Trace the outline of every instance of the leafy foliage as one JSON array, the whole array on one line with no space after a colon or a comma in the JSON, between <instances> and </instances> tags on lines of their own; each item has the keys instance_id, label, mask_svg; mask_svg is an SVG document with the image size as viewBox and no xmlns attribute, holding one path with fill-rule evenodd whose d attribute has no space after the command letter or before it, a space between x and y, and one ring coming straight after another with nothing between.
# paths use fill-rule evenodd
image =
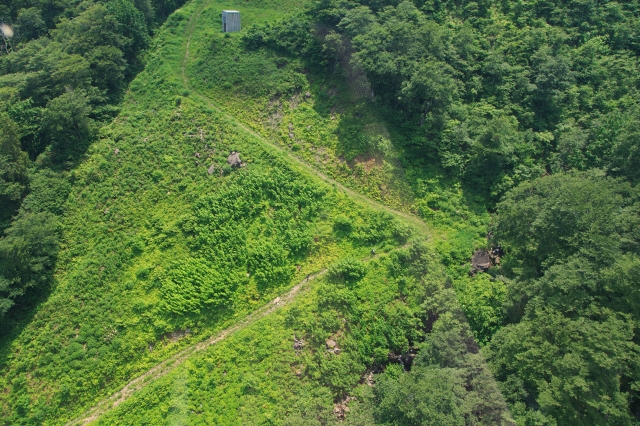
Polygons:
<instances>
[{"instance_id":1,"label":"leafy foliage","mask_svg":"<svg viewBox=\"0 0 640 426\"><path fill-rule=\"evenodd\" d=\"M328 424L347 396L358 395L344 421L349 424L495 424L512 422L472 337L478 339L518 424L633 424L638 412L638 232L638 11L637 2L392 2L322 1L295 17L299 2L260 1L243 9L243 33L222 35L212 28L223 4L196 1L169 17L146 55L154 29L180 2L173 1L0 2L0 18L18 33L0 59L1 135L0 180L4 236L0 242L0 313L52 285L52 294L24 321L8 313L0 347L0 406L5 424L61 423L177 349L230 324L307 274L330 265L328 278L288 311L243 331L225 346L213 348L102 420L103 424L183 422L195 418L208 423ZM363 263L373 248L382 253L407 243L413 233L391 215L368 209L305 176L202 101L199 93L332 178L398 210L417 213L433 224L434 247L415 245ZM506 254L490 274L467 275L470 252L498 243ZM236 171L226 164L226 151L240 151L248 167ZM418 351L410 371L391 363ZM187 43L184 31L202 15L201 23ZM495 206L492 241L486 241L486 225ZM303 339L303 349L292 350L290 335ZM182 47L190 45L190 60L184 60ZM375 389L361 384L374 379Z\"/></svg>"},{"instance_id":2,"label":"leafy foliage","mask_svg":"<svg viewBox=\"0 0 640 426\"><path fill-rule=\"evenodd\" d=\"M56 257L59 240L59 232L57 218L48 212L41 213L23 213L14 220L9 228L5 230L5 235L0 241L0 266L2 273L0 277L0 315L4 315L18 297L24 294L27 289L48 284Z\"/></svg>"},{"instance_id":3,"label":"leafy foliage","mask_svg":"<svg viewBox=\"0 0 640 426\"><path fill-rule=\"evenodd\" d=\"M180 71L182 44L174 42L187 24L186 14L199 5L173 15L157 36L158 50L150 57L148 66L131 84L120 118L99 129L82 162L57 164L47 153L35 161L30 194L23 201L21 210L42 214L45 209L56 213L61 232L55 260L52 286L48 295L25 317L18 316L19 310L9 311L3 319L0 349L0 402L4 424L23 424L68 421L142 371L180 350L219 331L283 292L285 288L345 257L367 257L374 243L338 235L333 229L333 219L338 213L347 214L358 228L374 234L380 253L400 245L395 229L405 229L394 220L381 218L370 231L367 222L373 213L330 187L320 183L291 166L286 160L263 147L262 143L184 89ZM227 167L228 152L237 150L246 166L238 169ZM255 393L256 381L248 378L241 389ZM347 389L354 377L351 373L341 386ZM352 363L343 367L354 372Z\"/></svg>"},{"instance_id":4,"label":"leafy foliage","mask_svg":"<svg viewBox=\"0 0 640 426\"><path fill-rule=\"evenodd\" d=\"M430 248L423 243L417 243L367 262L368 271L355 286L346 286L329 278L317 284L291 306L247 327L192 359L190 363L162 378L101 419L99 424L133 423L160 420L170 406L170 415L182 419L195 416L203 421L221 424L238 421L252 425L268 420L276 424L307 425L342 423L348 424L500 424L509 419L497 389L479 355L468 351L466 344L471 341L469 328L460 323L454 293L443 286L444 272ZM422 348L410 372L406 372L399 364L389 364L388 353L402 353L418 342ZM336 419L336 401L345 401L351 409L344 413L344 421ZM386 367L386 372L369 376L370 368L375 365ZM430 330L424 330L422 321L438 315ZM376 382L374 389L361 382L367 377ZM292 336L303 345L295 347L292 343ZM357 402L345 398L357 394ZM330 338L336 346L327 346ZM457 351L452 355L452 342ZM188 413L194 407L197 413Z\"/></svg>"},{"instance_id":5,"label":"leafy foliage","mask_svg":"<svg viewBox=\"0 0 640 426\"><path fill-rule=\"evenodd\" d=\"M3 130L0 136L0 202L2 206L0 210L0 221L4 224L11 217L25 192L27 184L27 176L28 158L20 149L18 129L15 123L9 118L7 114L0 114L0 126ZM7 226L0 226L1 229Z\"/></svg>"},{"instance_id":6,"label":"leafy foliage","mask_svg":"<svg viewBox=\"0 0 640 426\"><path fill-rule=\"evenodd\" d=\"M520 5L497 2L348 2L320 1L305 16L309 30L321 28L313 41L298 32L288 32L289 23L254 27L244 38L249 47L291 55L286 44L297 45L309 68L324 67L328 75L348 53L367 75L377 107L384 111L395 149L401 148L417 211L426 218L460 231L456 240L439 242L439 249L475 335L485 344L493 367L521 424L631 423L637 411L635 326L636 304L632 283L637 255L637 174L633 166L638 144L638 46L635 41L639 6L633 3L584 4L577 2L535 3ZM500 245L505 252L500 269L466 278L469 247L487 248L488 244ZM477 230L461 226L473 212L473 196L491 209L497 202L491 241L479 241ZM353 136L344 159L352 162L360 155L375 155L356 126L349 126ZM407 408L390 413L387 421L412 422L401 415L430 415ZM390 386L390 405L403 404L403 389ZM347 217L334 221L339 232L354 234ZM455 184L442 189L442 174L461 184L460 196L456 197ZM352 84L353 69L346 68L341 76ZM590 336L573 337L581 326ZM597 335L608 348L596 346ZM414 389L407 378L403 385Z\"/></svg>"},{"instance_id":7,"label":"leafy foliage","mask_svg":"<svg viewBox=\"0 0 640 426\"><path fill-rule=\"evenodd\" d=\"M509 324L495 334L488 350L488 356L499 379L507 383L519 380L518 387L505 387L506 395L523 418L533 418L541 415L563 424L612 421L621 424L631 424L636 391L634 387L638 369L637 346L634 340L638 307L634 282L638 263L638 210L637 191L628 184L591 172L553 175L522 185L508 193L498 207L495 225L495 237L507 250L502 269L512 281L508 288L510 301Z\"/></svg>"},{"instance_id":8,"label":"leafy foliage","mask_svg":"<svg viewBox=\"0 0 640 426\"><path fill-rule=\"evenodd\" d=\"M2 242L5 252L12 253L0 267L0 276L5 277L3 287L11 301L35 283L48 281L51 257L48 252L55 252L51 241L26 241L30 238L42 238L42 221L51 222L51 238L55 238L54 229L68 190L58 193L55 201L46 187L57 188L59 181L69 179L57 166L61 164L68 166L79 160L96 135L97 125L112 117L118 111L114 106L121 98L127 80L140 70L140 56L149 44L149 34L156 23L151 3L143 1L118 0L104 4L100 2L85 2L80 5L75 2L11 2L7 5L0 3L0 21L7 25L13 24L12 48L4 51L0 59L0 96L3 102L0 108L0 126L3 130L0 141L0 229L9 232ZM45 157L34 168L43 171L30 180L39 186L30 186L28 157L34 159L42 153ZM35 227L32 233L20 231L20 239L12 238L12 229L25 229L21 221L33 222ZM11 220L29 190L34 194L30 198L30 206ZM18 272L9 262L17 256L29 272ZM19 277L40 271L42 276L37 279ZM38 205L42 198L49 198L47 205ZM45 172L48 168L60 175ZM36 249L42 243L46 248ZM43 215L31 215L37 211ZM43 184L49 177L51 182Z\"/></svg>"},{"instance_id":9,"label":"leafy foliage","mask_svg":"<svg viewBox=\"0 0 640 426\"><path fill-rule=\"evenodd\" d=\"M588 11L576 3L535 4L520 8L498 2L486 2L481 5L423 2L327 2L318 3L306 16L308 29L328 26L313 38L299 30L300 20L250 28L244 38L252 49L264 46L279 52L302 55L312 66L323 67L352 51L354 60L366 73L377 99L386 109L388 121L400 127L404 146L419 157L437 161L450 175L459 177L478 192L490 195L495 202L507 190L522 181L542 175L546 170L585 169L599 167L631 178L634 172L623 166L636 147L637 107L637 43L633 41L638 17L637 6L616 6L593 5ZM582 25L567 17L577 10L586 18ZM581 25L589 26L590 32L586 36ZM350 70L343 76L350 79Z\"/></svg>"},{"instance_id":10,"label":"leafy foliage","mask_svg":"<svg viewBox=\"0 0 640 426\"><path fill-rule=\"evenodd\" d=\"M613 263L620 252L638 252L638 192L627 183L610 179L595 173L559 174L524 183L509 193L498 205L498 214L494 225L497 235L497 240L509 253L504 262L504 268L522 279L538 278L551 266L574 256L579 256L601 264Z\"/></svg>"},{"instance_id":11,"label":"leafy foliage","mask_svg":"<svg viewBox=\"0 0 640 426\"><path fill-rule=\"evenodd\" d=\"M343 281L348 284L352 284L365 276L367 271L365 266L359 261L355 259L344 259L331 266L328 272L330 278L334 280Z\"/></svg>"}]
</instances>

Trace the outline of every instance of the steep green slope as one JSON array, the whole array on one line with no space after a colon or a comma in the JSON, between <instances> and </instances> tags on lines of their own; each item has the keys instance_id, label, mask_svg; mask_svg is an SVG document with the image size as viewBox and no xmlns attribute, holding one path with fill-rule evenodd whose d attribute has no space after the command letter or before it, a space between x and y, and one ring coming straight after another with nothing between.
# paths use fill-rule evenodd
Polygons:
<instances>
[{"instance_id":1,"label":"steep green slope","mask_svg":"<svg viewBox=\"0 0 640 426\"><path fill-rule=\"evenodd\" d=\"M472 324L476 338L486 341L502 321L501 307L505 292L503 283L491 281L485 276L468 277L468 261L473 249L487 246L486 231L489 219L483 196L469 192L459 180L447 178L441 168L416 156L407 139L407 128L389 119L388 112L369 95L370 85L364 73L353 60L348 39L337 42L341 46L337 51L330 49L331 32L322 25L308 24L314 17L297 15L247 27L242 33L223 34L206 24L217 19L218 3L212 1L197 18L192 31L189 60L184 63L186 85L232 117L319 171L356 191L397 210L412 213L429 224L429 232L437 236L437 249L448 269L456 291L464 301L464 309Z\"/></svg>"},{"instance_id":2,"label":"steep green slope","mask_svg":"<svg viewBox=\"0 0 640 426\"><path fill-rule=\"evenodd\" d=\"M0 320L6 329L32 309L50 288L58 243L58 217L62 214L69 187L69 171L77 166L89 145L97 138L98 129L111 121L117 114L128 84L143 67L142 60L154 31L183 0L114 0L107 2L89 0L81 2L61 0L54 2L41 1L29 2L0 2L0 100L0 118L4 135L0 144Z\"/></svg>"},{"instance_id":3,"label":"steep green slope","mask_svg":"<svg viewBox=\"0 0 640 426\"><path fill-rule=\"evenodd\" d=\"M489 216L457 186L448 187L435 170L412 168L392 142L394 135L360 85L341 83L341 76L307 71L296 57L251 47L241 34L219 34L219 10L241 7L244 25L293 15L301 5L295 2L269 2L241 5L199 0L174 13L158 33L144 71L131 83L118 118L100 130L100 139L92 145L81 163L70 172L72 182L61 225L62 241L56 264L55 287L30 320L0 341L0 403L3 424L61 424L88 412L102 414L110 402L109 396L155 366L166 364L169 374L142 376L158 381L100 421L107 423L142 423L166 418L194 422L236 423L242 406L248 423L314 420L315 416L337 422L346 414L339 404L349 396L361 395L349 421L371 423L373 400L396 406L394 379L419 380L434 375L453 385L449 408L426 404L416 416L446 416L456 420L475 415L480 423L493 424L508 413L482 360L447 280L450 275L478 337L490 335L501 319L502 283L467 276L467 260L472 248L486 244L483 231ZM423 351L433 358L420 357L415 376L390 368L385 392L371 395L369 373L383 371L388 363L435 343L433 329L444 331L443 341L458 340L456 356L448 361L435 355L448 353L447 344ZM333 273L290 309L253 323L250 314L306 277L331 265ZM419 235L437 237L430 247L403 249L370 265L367 276L357 259L395 250ZM258 359L236 349L243 338L260 346L259 361L278 374L259 376L251 372ZM300 374L289 374L292 361L292 332L306 341ZM213 335L239 329L238 323L247 327L174 369ZM201 363L212 357L230 373L227 382ZM204 421L192 416L186 407L203 400ZM226 162L230 151L237 151L245 166L233 169ZM341 345L339 353L326 353L325 340L333 335ZM215 377L220 386L191 377L192 362L199 365L198 377ZM463 388L480 383L486 394L478 395ZM170 396L188 388L199 396ZM236 406L217 407L242 394ZM426 225L410 212L417 212L435 225ZM377 420L394 413L376 412ZM278 391L289 396L278 401Z\"/></svg>"},{"instance_id":4,"label":"steep green slope","mask_svg":"<svg viewBox=\"0 0 640 426\"><path fill-rule=\"evenodd\" d=\"M192 84L224 109L324 172L381 201L431 219L442 232L438 247L475 335L483 344L495 372L520 424L635 424L640 416L638 399L637 306L634 283L638 282L637 172L632 166L638 153L638 36L640 9L638 1L586 2L577 1L485 2L381 1L318 1L309 13L253 27L240 37L221 37L201 46L190 70ZM469 279L466 261L472 248L490 244L504 248L503 266ZM396 391L396 403L423 390L404 375L387 385ZM485 208L493 209L501 198L488 242L480 240ZM386 422L400 425L412 406L405 406ZM367 91L358 64L365 70L377 95Z\"/></svg>"},{"instance_id":5,"label":"steep green slope","mask_svg":"<svg viewBox=\"0 0 640 426\"><path fill-rule=\"evenodd\" d=\"M72 172L73 183L62 222L62 244L56 264L55 287L27 325L2 341L1 358L2 371L0 405L4 424L58 424L83 410L97 399L121 387L125 382L187 344L205 338L270 299L307 274L348 255L364 256L373 248L405 244L410 229L383 212L360 206L325 184L316 181L293 166L184 89L180 68L186 43L184 36L190 15L201 3L195 2L171 16L156 39L158 48L150 57L145 71L132 83L118 119L101 130L101 139L90 148L86 159ZM247 166L235 170L226 165L227 154L235 149ZM213 174L208 174L209 166L215 165Z\"/></svg>"},{"instance_id":6,"label":"steep green slope","mask_svg":"<svg viewBox=\"0 0 640 426\"><path fill-rule=\"evenodd\" d=\"M476 337L486 341L502 321L501 305L504 298L504 283L489 281L486 276L468 277L468 261L473 249L486 246L486 231L489 220L484 198L465 189L458 180L445 177L441 169L415 156L413 151L407 149L406 129L387 119L387 111L374 101L365 88L370 86L366 76L352 61L347 39L339 52L327 50L328 29L321 26L309 26L308 17L295 14L287 18L274 14L279 20L264 23L260 19L254 26L246 25L241 33L223 34L207 23L218 20L217 13L225 4L212 1L195 17L190 39L189 57L183 65L185 83L194 94L203 95L211 105L224 111L240 125L249 127L296 158L352 189L399 211L410 212L429 223L429 232L437 236L437 249L448 268L455 288L463 299L465 312L473 324Z\"/></svg>"},{"instance_id":7,"label":"steep green slope","mask_svg":"<svg viewBox=\"0 0 640 426\"><path fill-rule=\"evenodd\" d=\"M27 207L50 206L65 217L60 224L37 213L31 227L22 221L8 239L20 247L28 230L47 238L32 238L56 256L55 285L46 301L0 341L0 410L4 424L60 424L72 419L113 424L175 423L372 424L512 424L499 388L521 424L634 424L639 416L636 286L639 274L638 195L634 162L638 152L638 2L496 2L394 2L322 1L300 14L303 3L288 1L241 3L195 0L168 20L147 56L146 71L131 84L121 111L79 163L64 162L72 183L48 177L49 155L40 158ZM502 244L502 266L470 277L468 261L473 249ZM218 12L226 7L243 11L244 32L220 34ZM53 258L34 255L27 272L49 270ZM239 151L245 167L231 168L226 162L230 151ZM17 133L11 129L4 145L15 151ZM499 383L494 382L481 356L486 354ZM77 94L64 88L63 98L73 102ZM432 238L427 244L413 241L426 234ZM489 233L489 212L497 207ZM54 243L60 227L62 246Z\"/></svg>"}]
</instances>

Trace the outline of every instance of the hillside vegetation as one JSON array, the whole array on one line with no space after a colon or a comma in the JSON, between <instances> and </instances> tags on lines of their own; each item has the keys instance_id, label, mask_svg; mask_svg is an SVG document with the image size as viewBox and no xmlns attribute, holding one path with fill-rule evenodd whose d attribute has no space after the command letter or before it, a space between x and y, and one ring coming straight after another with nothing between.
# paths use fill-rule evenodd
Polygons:
<instances>
[{"instance_id":1,"label":"hillside vegetation","mask_svg":"<svg viewBox=\"0 0 640 426\"><path fill-rule=\"evenodd\" d=\"M639 236L635 160L638 150L638 4L634 2L586 3L536 2L520 5L491 2L416 2L386 3L325 1L294 18L252 26L237 40L222 38L203 48L192 68L195 84L222 106L311 163L376 199L418 213L448 235L438 248L475 335L485 346L484 350L517 419L524 424L633 423L637 415L636 294ZM483 226L483 207L495 213L487 243L505 251L501 267L468 279L466 262ZM267 72L253 79L250 64L259 62ZM266 74L272 84L254 85Z\"/></svg>"},{"instance_id":2,"label":"hillside vegetation","mask_svg":"<svg viewBox=\"0 0 640 426\"><path fill-rule=\"evenodd\" d=\"M7 424L57 424L78 414L98 398L118 389L128 380L179 349L204 338L239 319L308 274L344 258L368 256L373 247L381 252L406 244L412 230L384 211L356 204L331 187L319 182L290 164L282 156L265 150L265 145L184 90L180 69L185 41L183 37L190 10L173 13L156 39L160 47L150 58L145 70L132 83L116 120L100 129L99 139L90 146L84 159L66 175L49 169L49 159L45 155L37 173L46 173L68 187L66 203L57 192L49 196L61 209L59 224L60 244L51 244L56 249L54 287L29 318L10 310L4 330L2 352L3 422ZM34 189L23 203L22 209L49 207L32 197L45 197L49 188ZM226 163L230 151L238 151L246 166L234 169ZM43 226L54 225L46 219Z\"/></svg>"},{"instance_id":3,"label":"hillside vegetation","mask_svg":"<svg viewBox=\"0 0 640 426\"><path fill-rule=\"evenodd\" d=\"M340 263L329 270L328 276L292 306L254 324L220 345L214 346L147 388L97 422L102 425L184 422L196 424L259 424L308 425L331 424L343 419L345 424L357 425L386 424L508 424L510 417L497 386L477 349L452 289L444 286L446 275L437 257L424 243L417 243L370 262L351 264L346 274L346 263ZM389 365L383 374L377 374L388 361L388 353L405 354L411 346L420 348L409 375L399 360ZM374 379L376 387L369 386Z\"/></svg>"},{"instance_id":4,"label":"hillside vegetation","mask_svg":"<svg viewBox=\"0 0 640 426\"><path fill-rule=\"evenodd\" d=\"M127 378L149 367L172 351L201 338L270 299L284 287L327 264L332 259L368 253L374 247L403 244L411 232L385 213L362 209L331 189L300 176L281 160L263 151L257 142L239 132L201 104L184 99L177 108L175 95L161 96L150 65L145 74L150 76L148 90L143 75L132 88L131 114L103 130L103 138L91 146L89 159L73 171L75 180L62 225L62 248L57 257L56 286L32 319L5 348L5 387L12 391L3 397L3 411L9 424L49 422L67 416L106 392L116 390ZM226 164L227 153L233 149L241 152L248 166L232 171ZM344 238L334 228L334 217L342 217L342 226L349 230ZM200 166L195 166L195 151L202 153ZM206 173L210 164L216 165L215 174ZM174 87L170 79L164 83L169 90ZM201 141L199 127L206 137Z\"/></svg>"},{"instance_id":5,"label":"hillside vegetation","mask_svg":"<svg viewBox=\"0 0 640 426\"><path fill-rule=\"evenodd\" d=\"M0 55L0 120L3 132L0 148L0 228L8 234L0 243L0 318L20 299L17 309L36 300L42 288L49 287L59 239L58 220L64 209L63 205L69 192L70 172L77 165L90 143L98 137L99 128L116 116L127 84L142 67L142 54L150 45L150 35L181 2L170 0L141 1L118 0L109 2L44 1L40 2L0 1L1 44Z\"/></svg>"},{"instance_id":6,"label":"hillside vegetation","mask_svg":"<svg viewBox=\"0 0 640 426\"><path fill-rule=\"evenodd\" d=\"M19 36L4 35L0 63L0 189L3 236L0 240L0 408L2 424L61 424L88 419L99 424L350 424L354 425L493 424L544 425L587 424L636 424L639 418L637 345L640 218L636 163L639 150L638 59L638 2L404 2L262 0L235 4L222 0L193 0L173 13L179 2L114 1L0 4L0 14ZM110 409L118 390L167 359L167 368ZM222 8L242 11L243 32L223 35L218 27ZM480 248L500 253L489 271L470 273L470 256ZM229 153L238 152L243 166L228 165ZM280 308L279 301L292 288L300 290Z\"/></svg>"}]
</instances>

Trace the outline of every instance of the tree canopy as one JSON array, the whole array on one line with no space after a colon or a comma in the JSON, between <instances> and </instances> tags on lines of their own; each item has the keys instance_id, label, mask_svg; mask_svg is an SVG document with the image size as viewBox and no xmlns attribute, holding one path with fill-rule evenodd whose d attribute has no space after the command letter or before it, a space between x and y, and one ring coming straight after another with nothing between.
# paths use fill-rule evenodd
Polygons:
<instances>
[{"instance_id":1,"label":"tree canopy","mask_svg":"<svg viewBox=\"0 0 640 426\"><path fill-rule=\"evenodd\" d=\"M3 258L0 268L2 306L0 317L26 289L47 282L55 253L56 215L63 213L60 208L68 191L60 191L57 200L37 205L49 196L46 187L59 188L63 169L79 159L96 136L98 126L114 116L127 83L142 67L141 53L149 46L151 34L168 13L180 5L181 1L118 0L106 2L94 1L79 2L62 0L29 2L0 0L0 22L10 29L11 35L2 33L5 48L0 50L0 165L0 242ZM26 195L29 208L19 210ZM52 211L43 211L42 206L55 207Z\"/></svg>"}]
</instances>

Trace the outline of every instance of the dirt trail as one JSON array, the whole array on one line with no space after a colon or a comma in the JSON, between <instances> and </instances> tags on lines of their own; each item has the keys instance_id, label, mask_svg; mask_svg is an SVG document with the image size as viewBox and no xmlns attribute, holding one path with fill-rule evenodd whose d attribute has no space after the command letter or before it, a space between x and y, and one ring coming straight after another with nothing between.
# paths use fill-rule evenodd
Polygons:
<instances>
[{"instance_id":1,"label":"dirt trail","mask_svg":"<svg viewBox=\"0 0 640 426\"><path fill-rule=\"evenodd\" d=\"M292 301L300 291L305 289L307 283L324 274L327 270L323 270L296 284L286 295L277 298L248 315L237 323L223 330L204 341L183 349L126 384L122 389L99 402L81 416L67 423L66 426L79 425L85 425L97 420L100 416L119 405L127 399L134 393L153 381L160 378L180 366L191 356L223 340L232 334L246 327ZM421 219L414 215L393 209L363 195L349 188L319 171L288 151L265 138L216 105L208 98L189 87L186 67L189 57L189 50L193 31L200 16L208 4L209 0L204 0L191 16L186 28L187 39L185 45L185 52L181 67L181 72L184 86L226 118L270 148L284 155L291 161L328 184L336 187L351 197L367 205L403 218L409 222L424 235L431 235L431 231Z\"/></svg>"},{"instance_id":2,"label":"dirt trail","mask_svg":"<svg viewBox=\"0 0 640 426\"><path fill-rule=\"evenodd\" d=\"M137 391L154 381L164 376L177 368L193 355L207 348L220 342L236 332L241 330L295 300L298 295L309 289L311 282L325 274L328 269L323 269L299 282L284 295L278 297L249 314L238 322L203 341L185 348L150 369L141 375L127 383L124 387L110 396L100 401L81 416L67 423L66 426L85 425L97 420L108 411L115 408L125 401ZM383 255L379 253L362 260L369 262ZM391 251L395 251L408 247L408 243Z\"/></svg>"},{"instance_id":3,"label":"dirt trail","mask_svg":"<svg viewBox=\"0 0 640 426\"><path fill-rule=\"evenodd\" d=\"M426 225L424 221L415 215L394 209L370 198L346 186L323 173L299 158L288 150L274 143L258 133L232 115L225 111L210 99L189 86L189 80L186 73L186 68L188 61L191 38L198 19L208 3L208 0L204 0L198 10L193 13L187 25L186 31L188 35L185 47L185 52L181 67L181 73L184 85L191 93L205 102L210 107L243 130L271 149L285 156L291 161L328 184L334 186L352 198L378 210L383 210L388 212L395 216L399 216L409 222L424 235L429 236L432 234L432 230Z\"/></svg>"},{"instance_id":4,"label":"dirt trail","mask_svg":"<svg viewBox=\"0 0 640 426\"><path fill-rule=\"evenodd\" d=\"M305 169L309 173L320 179L326 183L335 187L351 197L372 208L385 211L395 216L399 216L409 222L424 235L429 236L432 234L432 230L418 217L412 214L404 212L394 209L361 194L324 174L285 149L268 140L256 132L227 113L215 104L208 98L194 91L194 95L205 101L211 108L216 110L243 130L256 138L262 143L285 156L289 160Z\"/></svg>"},{"instance_id":5,"label":"dirt trail","mask_svg":"<svg viewBox=\"0 0 640 426\"><path fill-rule=\"evenodd\" d=\"M183 364L186 359L199 352L223 340L229 336L293 301L302 290L306 290L307 284L326 273L325 269L296 284L286 295L278 297L250 314L237 323L223 330L204 341L185 348L129 382L120 390L109 397L101 401L81 416L67 423L67 426L76 425L84 425L96 420L104 413L118 406L134 393L153 381L165 375Z\"/></svg>"}]
</instances>

